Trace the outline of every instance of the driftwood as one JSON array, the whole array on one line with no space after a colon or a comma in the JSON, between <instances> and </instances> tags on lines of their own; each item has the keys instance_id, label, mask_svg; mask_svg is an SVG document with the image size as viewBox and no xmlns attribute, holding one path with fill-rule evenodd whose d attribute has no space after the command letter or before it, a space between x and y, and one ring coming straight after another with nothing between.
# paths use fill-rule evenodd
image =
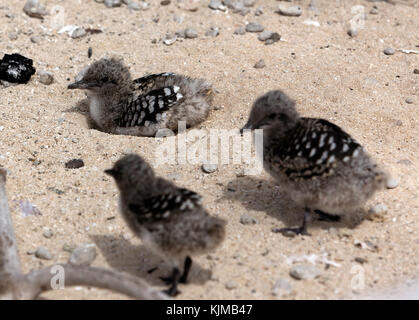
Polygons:
<instances>
[{"instance_id":1,"label":"driftwood","mask_svg":"<svg viewBox=\"0 0 419 320\"><path fill-rule=\"evenodd\" d=\"M52 280L54 276L51 272L53 266L38 270L34 270L26 275L22 273L14 231L5 189L6 171L0 168L0 299L35 299L42 293L53 289ZM65 287L80 285L102 288L121 293L134 298L141 299L167 299L165 295L156 289L152 288L143 280L125 273L105 269L86 266L76 266L64 264L60 265L63 271Z\"/></svg>"}]
</instances>

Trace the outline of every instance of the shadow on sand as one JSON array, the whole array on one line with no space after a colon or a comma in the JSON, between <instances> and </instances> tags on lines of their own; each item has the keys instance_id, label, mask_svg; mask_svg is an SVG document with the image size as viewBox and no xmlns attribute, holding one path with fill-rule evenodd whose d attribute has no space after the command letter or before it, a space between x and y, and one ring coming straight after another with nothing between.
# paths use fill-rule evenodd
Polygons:
<instances>
[{"instance_id":1,"label":"shadow on sand","mask_svg":"<svg viewBox=\"0 0 419 320\"><path fill-rule=\"evenodd\" d=\"M300 226L302 222L304 214L304 208L296 205L287 195L284 189L274 183L273 181L261 179L256 177L247 176L234 179L230 182L225 190L222 198L240 202L247 210L261 211L281 221L285 227L293 227ZM308 225L308 230L315 228L327 229L331 227L338 228L354 228L362 222L368 214L363 208L355 212L350 216L345 216L341 218L339 222L328 222L320 221L317 215L313 213Z\"/></svg>"},{"instance_id":2,"label":"shadow on sand","mask_svg":"<svg viewBox=\"0 0 419 320\"><path fill-rule=\"evenodd\" d=\"M91 239L101 251L108 263L113 269L126 272L135 276L143 278L152 285L165 285L158 277L167 276L172 272L171 267L167 264L159 257L142 245L132 245L129 241L109 235L90 235ZM188 282L202 284L209 280L211 276L211 271L201 268L198 264L194 262L188 278ZM156 271L149 272L154 269Z\"/></svg>"},{"instance_id":3,"label":"shadow on sand","mask_svg":"<svg viewBox=\"0 0 419 320\"><path fill-rule=\"evenodd\" d=\"M92 129L99 130L97 126L94 122L89 113L89 100L86 98L76 102L78 103L74 106L65 110L64 111L64 112L69 113L79 113L85 116L88 129Z\"/></svg>"}]
</instances>

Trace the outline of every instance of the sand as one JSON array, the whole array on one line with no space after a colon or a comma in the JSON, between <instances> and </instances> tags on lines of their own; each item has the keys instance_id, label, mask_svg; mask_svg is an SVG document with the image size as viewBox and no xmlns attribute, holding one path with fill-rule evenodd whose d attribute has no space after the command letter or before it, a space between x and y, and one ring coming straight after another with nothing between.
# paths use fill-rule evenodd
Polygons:
<instances>
[{"instance_id":1,"label":"sand","mask_svg":"<svg viewBox=\"0 0 419 320\"><path fill-rule=\"evenodd\" d=\"M399 49L419 50L419 7L416 1L397 1L395 5L384 2L318 0L316 13L308 10L309 1L296 1L304 10L301 17L285 17L274 13L279 1L258 0L248 15L209 10L207 1L196 2L197 12L187 11L175 1L166 7L153 0L150 10L130 12L126 6L111 9L93 1L43 1L49 11L57 4L65 9L64 24L100 28L105 32L73 39L52 29L54 15L45 16L44 21L26 16L22 11L23 1L12 0L0 4L0 54L17 52L33 59L36 69L54 72L54 83L48 86L41 84L36 74L28 84L5 88L0 85L0 165L9 170L7 188L24 271L68 261L69 253L62 249L64 245L96 243L98 256L92 265L124 271L143 278L152 285L164 287L158 277L171 271L132 235L117 212L117 190L113 181L102 172L125 153L136 152L155 164L155 139L112 135L90 128L83 92L66 90L67 86L81 68L95 59L111 54L123 56L134 77L149 73L170 71L209 79L217 90L214 104L217 108L199 128L234 129L245 124L253 99L270 89L281 88L296 100L299 112L305 116L322 117L341 126L363 144L370 154L400 181L398 188L380 191L365 205L365 211L381 202L389 209L378 218L336 223L312 222L310 226L311 237L288 238L270 230L300 223L303 211L284 197L283 191L264 173L256 176L239 177L240 165L223 165L213 174L203 173L199 164L165 165L155 166L157 174L174 178L177 184L202 194L207 210L228 220L226 240L216 252L195 259L189 285L180 285L180 299L335 299L360 297L414 281L419 275L418 188L418 130L419 76L412 71L419 66L419 55L403 53ZM42 297L50 299L123 299L127 297L103 290L76 287L47 293ZM257 34L233 35L234 30L249 21L259 22L268 30L278 32L284 40L268 46L257 40ZM354 39L347 35L352 5L364 5L366 15L365 26ZM296 281L288 273L297 262L316 265L322 273L317 279ZM158 41L165 35L188 27L195 28L200 36L167 46ZM43 215L24 217L17 201L28 201L36 206ZM42 245L54 255L51 261L40 260L30 253ZM271 294L278 279L285 279L292 287L291 292ZM65 162L75 158L84 159L85 167L78 169L65 169ZM244 212L256 219L257 224L243 225L239 221ZM220 35L214 38L203 35L212 26L219 27ZM49 240L42 236L44 226L50 228L54 235ZM389 56L382 53L385 47L393 47L397 53ZM259 70L252 66L262 58L267 66ZM319 21L319 27L304 24L305 19ZM256 7L262 7L265 13L259 17L254 15ZM31 43L30 36L40 36L40 43ZM373 5L377 6L378 15L368 14ZM94 50L92 60L86 56L89 46ZM357 286L360 274L364 277L364 286ZM183 16L184 20L180 25L173 16ZM157 266L158 270L148 275L147 270ZM16 41L9 38L11 33L17 35ZM356 243L369 243L363 249ZM15 14L13 19L6 17L6 13ZM356 258L367 259L362 265ZM405 103L409 97L414 103ZM158 15L158 23L152 21Z\"/></svg>"}]
</instances>

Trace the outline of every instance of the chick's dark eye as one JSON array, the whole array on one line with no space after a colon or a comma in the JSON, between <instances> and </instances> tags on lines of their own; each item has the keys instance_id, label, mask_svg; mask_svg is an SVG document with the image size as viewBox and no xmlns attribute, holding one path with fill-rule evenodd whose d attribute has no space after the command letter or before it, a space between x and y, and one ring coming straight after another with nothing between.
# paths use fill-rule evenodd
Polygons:
<instances>
[{"instance_id":1,"label":"chick's dark eye","mask_svg":"<svg viewBox=\"0 0 419 320\"><path fill-rule=\"evenodd\" d=\"M273 113L267 116L269 117L267 118L274 119L276 118L276 115L277 114Z\"/></svg>"},{"instance_id":2,"label":"chick's dark eye","mask_svg":"<svg viewBox=\"0 0 419 320\"><path fill-rule=\"evenodd\" d=\"M104 82L108 82L109 80L109 78L107 77L103 77L102 80Z\"/></svg>"}]
</instances>

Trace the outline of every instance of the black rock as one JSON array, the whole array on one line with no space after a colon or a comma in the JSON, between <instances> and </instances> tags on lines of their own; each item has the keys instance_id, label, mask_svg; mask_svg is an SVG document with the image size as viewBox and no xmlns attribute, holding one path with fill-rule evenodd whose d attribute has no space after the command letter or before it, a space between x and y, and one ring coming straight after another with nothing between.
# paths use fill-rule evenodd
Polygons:
<instances>
[{"instance_id":1,"label":"black rock","mask_svg":"<svg viewBox=\"0 0 419 320\"><path fill-rule=\"evenodd\" d=\"M74 159L67 161L65 165L65 168L72 169L76 169L80 168L84 166L84 163L82 159Z\"/></svg>"},{"instance_id":2,"label":"black rock","mask_svg":"<svg viewBox=\"0 0 419 320\"><path fill-rule=\"evenodd\" d=\"M35 74L36 70L33 66L33 60L16 53L10 55L6 53L1 61L0 59L0 79L12 83L27 83L30 79L33 74Z\"/></svg>"}]
</instances>

